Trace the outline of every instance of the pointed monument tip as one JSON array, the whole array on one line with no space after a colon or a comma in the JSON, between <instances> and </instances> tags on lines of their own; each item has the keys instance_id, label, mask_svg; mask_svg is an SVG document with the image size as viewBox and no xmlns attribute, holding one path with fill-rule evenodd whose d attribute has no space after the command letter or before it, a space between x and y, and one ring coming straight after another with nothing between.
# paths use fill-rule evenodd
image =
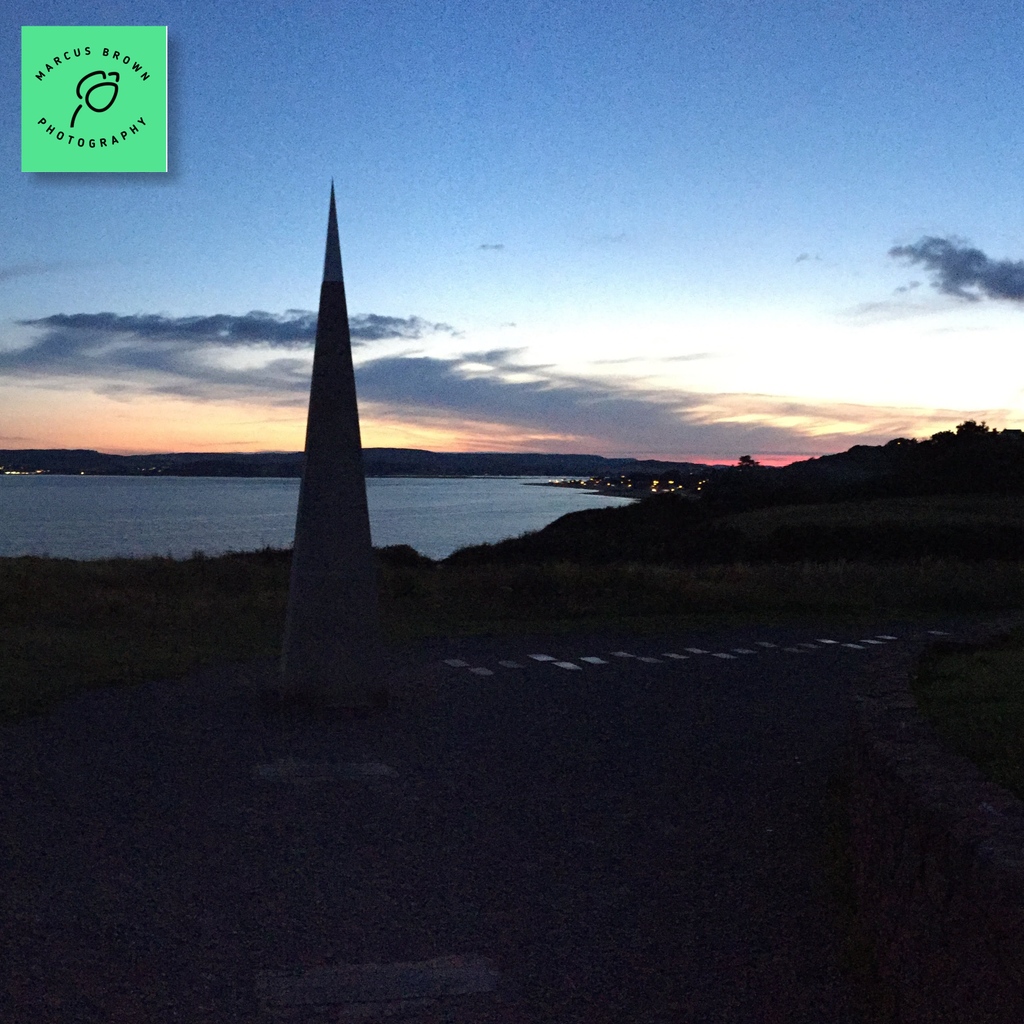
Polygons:
<instances>
[{"instance_id":1,"label":"pointed monument tip","mask_svg":"<svg viewBox=\"0 0 1024 1024\"><path fill-rule=\"evenodd\" d=\"M323 281L328 282L339 282L343 281L341 262L333 178L332 177L330 201Z\"/></svg>"}]
</instances>

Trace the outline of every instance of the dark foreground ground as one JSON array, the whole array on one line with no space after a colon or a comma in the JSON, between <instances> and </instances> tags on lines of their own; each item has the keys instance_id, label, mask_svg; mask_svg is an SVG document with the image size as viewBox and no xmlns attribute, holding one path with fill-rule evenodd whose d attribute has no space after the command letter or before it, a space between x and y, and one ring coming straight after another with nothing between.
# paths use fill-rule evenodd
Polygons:
<instances>
[{"instance_id":1,"label":"dark foreground ground","mask_svg":"<svg viewBox=\"0 0 1024 1024\"><path fill-rule=\"evenodd\" d=\"M929 638L923 628L756 628L658 637L580 636L422 641L389 654L395 697L389 710L364 720L313 718L271 711L259 697L272 675L269 663L199 673L187 681L89 693L40 718L0 727L0 833L6 848L0 860L0 1020L20 1022L225 1022L379 1019L385 1008L416 1021L850 1024L866 1020L839 965L840 938L822 862L827 779L839 766L849 720L851 680L876 660ZM447 976L486 991L445 997L441 975L405 970L345 981L339 965L416 963L454 956ZM881 634L901 639L859 650L832 644L790 653L780 648L820 637L851 642ZM331 778L326 767L382 763L395 773ZM664 659L689 647L744 655ZM532 660L531 653L574 662L578 670Z\"/></svg>"}]
</instances>

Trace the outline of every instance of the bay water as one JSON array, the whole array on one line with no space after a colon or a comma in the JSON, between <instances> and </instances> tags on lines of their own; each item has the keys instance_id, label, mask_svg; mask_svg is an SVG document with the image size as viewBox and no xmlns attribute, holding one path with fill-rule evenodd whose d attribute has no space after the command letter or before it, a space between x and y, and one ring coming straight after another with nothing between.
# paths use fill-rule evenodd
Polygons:
<instances>
[{"instance_id":1,"label":"bay water","mask_svg":"<svg viewBox=\"0 0 1024 1024\"><path fill-rule=\"evenodd\" d=\"M0 557L39 555L77 559L158 555L184 558L197 551L210 555L292 545L299 488L299 479L28 475L0 475ZM441 559L462 546L495 541L540 528L571 511L626 503L629 499L607 497L578 489L544 486L548 478L520 477L512 478L368 478L367 495L374 546L407 544L428 557Z\"/></svg>"}]
</instances>

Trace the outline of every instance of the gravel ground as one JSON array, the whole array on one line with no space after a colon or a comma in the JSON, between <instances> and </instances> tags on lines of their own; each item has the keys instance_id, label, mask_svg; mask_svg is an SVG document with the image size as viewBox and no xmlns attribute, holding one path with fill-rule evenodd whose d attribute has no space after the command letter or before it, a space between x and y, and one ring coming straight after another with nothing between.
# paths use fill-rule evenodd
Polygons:
<instances>
[{"instance_id":1,"label":"gravel ground","mask_svg":"<svg viewBox=\"0 0 1024 1024\"><path fill-rule=\"evenodd\" d=\"M416 1021L629 1022L763 1022L851 1024L862 1020L838 963L839 943L821 863L826 779L837 766L849 722L850 681L889 649L821 646L798 655L779 648L823 636L845 641L900 630L892 624L871 630L745 629L658 637L578 636L433 640L389 653L393 698L389 710L362 719L273 710L262 696L274 673L269 662L201 671L188 679L85 694L46 716L0 727L2 982L0 1019L23 1024L70 1022L341 1020L342 1011L261 1006L259 982L265 972L304 971L340 965L421 962L444 956L483 958L501 975L497 994L390 1006ZM260 778L253 769L287 758L311 765L378 762L398 773L292 781ZM660 658L689 646L713 651L758 650L726 660L695 654L685 661ZM575 662L579 671L532 660L531 652ZM660 660L613 657L620 650Z\"/></svg>"}]
</instances>

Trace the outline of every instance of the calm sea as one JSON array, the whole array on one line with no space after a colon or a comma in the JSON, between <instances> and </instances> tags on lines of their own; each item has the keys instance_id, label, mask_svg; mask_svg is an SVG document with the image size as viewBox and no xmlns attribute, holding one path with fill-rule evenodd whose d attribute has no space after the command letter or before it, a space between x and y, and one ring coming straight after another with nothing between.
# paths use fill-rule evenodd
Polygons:
<instances>
[{"instance_id":1,"label":"calm sea","mask_svg":"<svg viewBox=\"0 0 1024 1024\"><path fill-rule=\"evenodd\" d=\"M299 483L292 479L0 475L0 556L39 555L84 559L124 556L169 555L180 559L198 551L210 554L292 545ZM451 479L375 478L366 481L374 545L408 544L431 558L443 558L461 546L495 541L540 528L570 511L625 503L629 499L607 498L582 491L537 485L547 477Z\"/></svg>"}]
</instances>

